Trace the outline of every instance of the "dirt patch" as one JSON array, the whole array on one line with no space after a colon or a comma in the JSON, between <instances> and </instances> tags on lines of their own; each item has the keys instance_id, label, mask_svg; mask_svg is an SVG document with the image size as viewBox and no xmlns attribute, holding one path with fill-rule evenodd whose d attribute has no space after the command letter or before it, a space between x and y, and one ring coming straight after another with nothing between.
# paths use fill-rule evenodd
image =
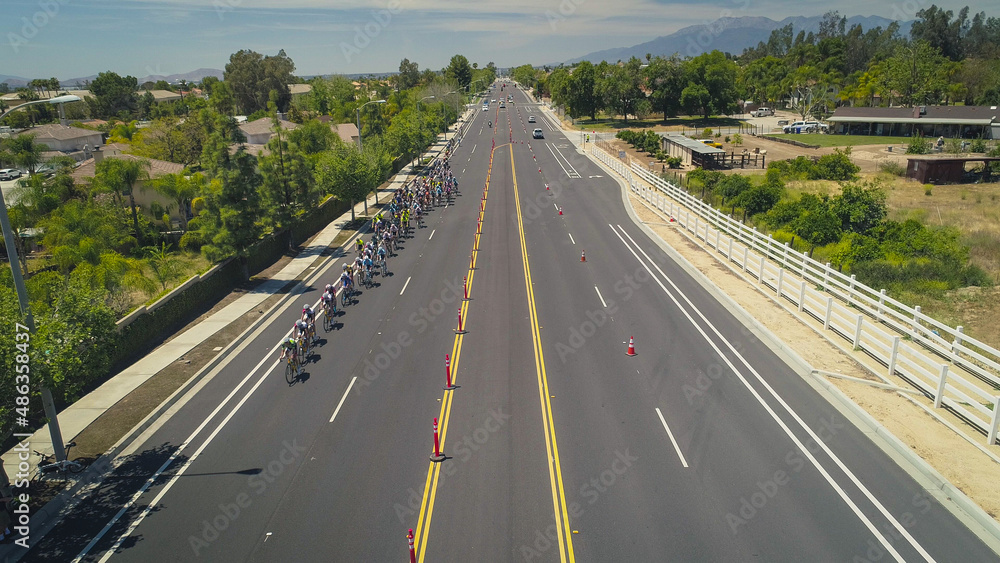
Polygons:
<instances>
[{"instance_id":1,"label":"dirt patch","mask_svg":"<svg viewBox=\"0 0 1000 563\"><path fill-rule=\"evenodd\" d=\"M995 485L1000 479L1000 465L908 399L895 392L836 378L830 378L831 382L925 460L955 486L967 495L995 519L1000 512L1000 492ZM641 199L630 193L630 198L639 218L735 301L816 369L843 374L854 378L876 380L856 359L840 350L797 319L790 323L790 315L744 280L734 274L678 230L675 224L666 224L662 215L648 207ZM939 408L936 413L960 428L965 426L963 422ZM980 434L971 431L967 434L978 443L986 442ZM922 396L914 396L913 400L929 407L932 403ZM1000 447L989 447L995 455L1000 453Z\"/></svg>"}]
</instances>

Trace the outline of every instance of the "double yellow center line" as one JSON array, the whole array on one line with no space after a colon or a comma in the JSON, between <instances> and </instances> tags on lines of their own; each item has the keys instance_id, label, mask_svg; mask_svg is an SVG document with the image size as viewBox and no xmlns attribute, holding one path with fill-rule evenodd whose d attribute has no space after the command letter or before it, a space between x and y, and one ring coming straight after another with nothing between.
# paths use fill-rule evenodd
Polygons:
<instances>
[{"instance_id":1,"label":"double yellow center line","mask_svg":"<svg viewBox=\"0 0 1000 563\"><path fill-rule=\"evenodd\" d=\"M547 460L561 562L575 562L572 538L556 437L548 384L532 281L522 217L513 151L511 146L511 162L518 227L528 300L531 329L542 414Z\"/></svg>"},{"instance_id":2,"label":"double yellow center line","mask_svg":"<svg viewBox=\"0 0 1000 563\"><path fill-rule=\"evenodd\" d=\"M517 182L513 148L510 144L511 169L512 173L522 261L524 269L535 363L544 430L547 462L560 557L561 562L575 562L575 557L556 437L538 318L533 290ZM419 562L424 562L440 471L440 464L430 462L422 503L418 517L415 546ZM444 451L454 392L445 392L440 415L440 447ZM452 383L457 381L464 334L456 334L452 355ZM471 295L478 247L481 234L477 233L468 276L468 286ZM492 149L484 194L488 196L494 157L496 149ZM469 302L462 302L462 318L467 325L467 314ZM479 217L481 222L485 216L485 210L481 208Z\"/></svg>"},{"instance_id":3,"label":"double yellow center line","mask_svg":"<svg viewBox=\"0 0 1000 563\"><path fill-rule=\"evenodd\" d=\"M426 548L440 474L440 463L431 461L429 465L421 507L419 513L414 545L419 557L418 561L423 563L427 552ZM439 417L440 449L444 452L446 442L453 397L453 391L446 391L442 400L442 405ZM456 333L452 351L451 373L452 385L457 384L462 347L464 342L464 333ZM476 269L475 264L478 257L478 251L481 234L477 228L467 279L467 286L470 296L472 291ZM491 153L483 200L487 200L492 170L495 149ZM468 324L469 301L463 301L460 310L464 330ZM485 221L485 204L482 204L479 214L479 222Z\"/></svg>"}]
</instances>

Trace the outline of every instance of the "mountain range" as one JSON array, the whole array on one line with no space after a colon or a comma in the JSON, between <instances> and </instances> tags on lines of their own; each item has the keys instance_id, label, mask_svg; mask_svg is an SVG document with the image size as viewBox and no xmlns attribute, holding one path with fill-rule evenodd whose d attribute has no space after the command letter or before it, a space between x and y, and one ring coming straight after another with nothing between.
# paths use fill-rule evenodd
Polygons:
<instances>
[{"instance_id":1,"label":"mountain range","mask_svg":"<svg viewBox=\"0 0 1000 563\"><path fill-rule=\"evenodd\" d=\"M156 82L160 80L164 80L169 83L176 83L184 80L190 83L194 83L199 82L207 76L214 76L220 79L223 79L223 71L218 69L205 68L201 68L194 71L185 73L166 75L152 75L144 77L138 79L138 84L140 85L146 82ZM74 88L87 82L90 82L97 78L97 75L74 78L59 81L62 88ZM0 82L5 82L13 88L17 88L27 86L31 79L26 79L22 77L4 75L0 75Z\"/></svg>"},{"instance_id":2,"label":"mountain range","mask_svg":"<svg viewBox=\"0 0 1000 563\"><path fill-rule=\"evenodd\" d=\"M766 17L723 17L710 23L685 27L672 34L660 37L635 46L602 50L564 62L569 65L586 60L596 63L603 61L613 62L629 60L633 56L644 60L647 54L666 57L675 54L692 57L713 50L739 54L746 49L768 40L772 31L792 23L796 35L801 31L818 32L822 16L807 17L799 16L776 21ZM865 31L877 27L885 28L895 20L874 16L855 16L848 18L846 30L859 23ZM908 36L912 22L899 22L901 35Z\"/></svg>"}]
</instances>

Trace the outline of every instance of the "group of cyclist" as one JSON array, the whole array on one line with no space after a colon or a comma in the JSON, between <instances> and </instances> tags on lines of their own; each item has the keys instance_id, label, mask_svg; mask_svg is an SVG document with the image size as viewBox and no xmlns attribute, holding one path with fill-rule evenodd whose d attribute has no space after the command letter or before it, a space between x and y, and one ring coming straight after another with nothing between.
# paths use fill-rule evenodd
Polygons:
<instances>
[{"instance_id":1,"label":"group of cyclist","mask_svg":"<svg viewBox=\"0 0 1000 563\"><path fill-rule=\"evenodd\" d=\"M433 206L451 202L453 195L458 193L458 182L451 170L449 160L455 141L449 141L443 159L436 160L426 168L420 176L397 189L388 205L372 219L371 229L372 237L366 242L360 235L355 244L357 254L353 261L344 265L339 281L342 290L341 299L344 306L350 303L356 286L361 284L372 287L375 273L385 276L389 273L387 261L399 247L399 239L409 237L411 221L415 220L418 226L422 226L424 212ZM299 373L308 350L317 338L315 323L316 313L308 303L303 306L301 317L295 322L291 335L281 344L281 359L290 358L295 365L295 376ZM327 284L320 300L322 311L328 320L337 314L337 292L334 284Z\"/></svg>"}]
</instances>

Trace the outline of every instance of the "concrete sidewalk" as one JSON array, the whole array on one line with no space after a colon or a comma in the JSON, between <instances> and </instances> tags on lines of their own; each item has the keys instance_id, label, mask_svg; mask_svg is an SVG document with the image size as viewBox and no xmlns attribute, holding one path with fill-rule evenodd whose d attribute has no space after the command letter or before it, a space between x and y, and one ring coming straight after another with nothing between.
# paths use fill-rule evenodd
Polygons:
<instances>
[{"instance_id":1,"label":"concrete sidewalk","mask_svg":"<svg viewBox=\"0 0 1000 563\"><path fill-rule=\"evenodd\" d=\"M105 412L152 377L181 358L197 346L278 292L312 266L317 258L326 250L351 220L352 212L348 211L328 225L312 239L309 245L269 280L212 315L159 347L59 413L58 418L63 439L68 443ZM371 206L384 202L390 194L407 182L413 173L412 164L407 164L392 180L365 201L354 205L354 212L360 217L366 205ZM28 439L31 449L50 454L54 451L47 425L36 432ZM15 474L18 460L16 451L12 450L2 454L3 467L8 476ZM441 135L424 156L436 157L448 146ZM471 112L467 112L449 131L458 131L466 121Z\"/></svg>"}]
</instances>

